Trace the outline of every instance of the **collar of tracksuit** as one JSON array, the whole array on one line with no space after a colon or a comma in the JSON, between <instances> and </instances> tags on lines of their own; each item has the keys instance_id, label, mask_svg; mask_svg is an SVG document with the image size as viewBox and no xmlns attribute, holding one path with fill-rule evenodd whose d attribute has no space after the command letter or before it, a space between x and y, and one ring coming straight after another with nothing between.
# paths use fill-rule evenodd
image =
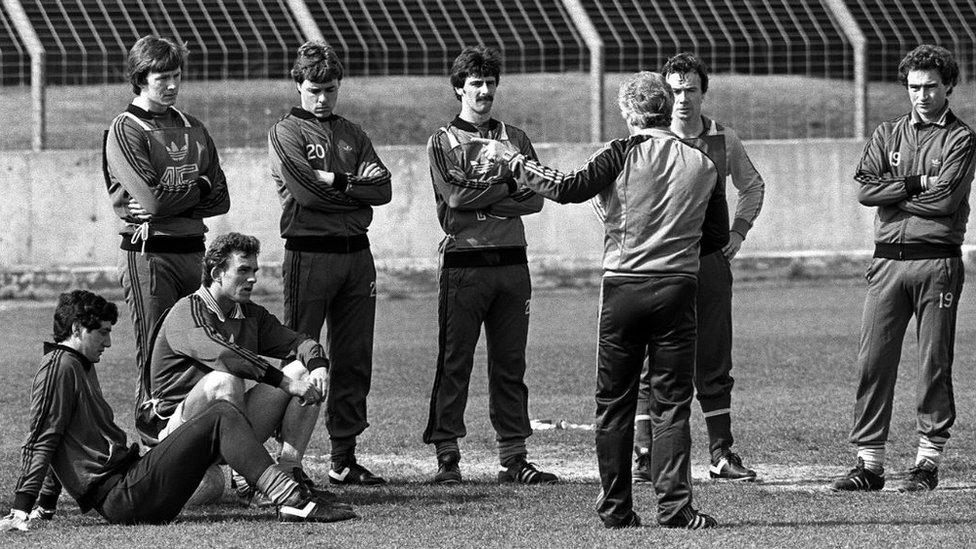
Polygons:
<instances>
[{"instance_id":1,"label":"collar of tracksuit","mask_svg":"<svg viewBox=\"0 0 976 549\"><path fill-rule=\"evenodd\" d=\"M46 355L55 350L64 350L74 355L78 361L82 364L86 371L90 370L93 365L89 359L75 349L59 343L43 342L43 353Z\"/></svg>"},{"instance_id":2,"label":"collar of tracksuit","mask_svg":"<svg viewBox=\"0 0 976 549\"><path fill-rule=\"evenodd\" d=\"M227 318L212 295L206 287L202 286L194 293L202 299L209 310L214 313L221 322L226 322ZM230 317L237 319L241 319L245 318L242 307L241 307L240 303L235 303L234 308Z\"/></svg>"}]
</instances>

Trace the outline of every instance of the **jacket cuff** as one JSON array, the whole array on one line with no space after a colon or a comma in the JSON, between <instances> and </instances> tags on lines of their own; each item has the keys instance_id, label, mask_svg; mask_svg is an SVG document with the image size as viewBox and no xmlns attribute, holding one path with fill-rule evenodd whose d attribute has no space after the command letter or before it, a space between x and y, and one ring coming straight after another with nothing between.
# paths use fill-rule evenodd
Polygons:
<instances>
[{"instance_id":1,"label":"jacket cuff","mask_svg":"<svg viewBox=\"0 0 976 549\"><path fill-rule=\"evenodd\" d=\"M56 509L59 497L55 494L47 494L41 493L36 502L39 507L50 510Z\"/></svg>"},{"instance_id":2,"label":"jacket cuff","mask_svg":"<svg viewBox=\"0 0 976 549\"><path fill-rule=\"evenodd\" d=\"M922 175L910 175L905 178L905 182L906 192L909 197L912 197L923 192L924 189L921 182Z\"/></svg>"},{"instance_id":3,"label":"jacket cuff","mask_svg":"<svg viewBox=\"0 0 976 549\"><path fill-rule=\"evenodd\" d=\"M323 357L316 357L309 359L305 365L306 369L311 372L319 368L325 368L327 372L330 368L330 364L329 360Z\"/></svg>"},{"instance_id":4,"label":"jacket cuff","mask_svg":"<svg viewBox=\"0 0 976 549\"><path fill-rule=\"evenodd\" d=\"M347 174L338 172L334 172L334 179L332 184L333 188L343 192L347 189L349 182L349 178Z\"/></svg>"},{"instance_id":5,"label":"jacket cuff","mask_svg":"<svg viewBox=\"0 0 976 549\"><path fill-rule=\"evenodd\" d=\"M17 492L15 496L12 508L29 513L32 509L36 500L36 495L29 494L25 492Z\"/></svg>"},{"instance_id":6,"label":"jacket cuff","mask_svg":"<svg viewBox=\"0 0 976 549\"><path fill-rule=\"evenodd\" d=\"M212 190L212 185L206 178L200 177L195 180L195 184L196 184L200 191L201 197L207 196Z\"/></svg>"},{"instance_id":7,"label":"jacket cuff","mask_svg":"<svg viewBox=\"0 0 976 549\"><path fill-rule=\"evenodd\" d=\"M266 384L276 387L280 386L281 383L284 377L283 371L273 367L268 367L265 373L259 381Z\"/></svg>"},{"instance_id":8,"label":"jacket cuff","mask_svg":"<svg viewBox=\"0 0 976 549\"><path fill-rule=\"evenodd\" d=\"M733 222L731 229L731 231L735 232L741 235L744 241L748 232L753 225L744 219L740 218L736 218Z\"/></svg>"}]
</instances>

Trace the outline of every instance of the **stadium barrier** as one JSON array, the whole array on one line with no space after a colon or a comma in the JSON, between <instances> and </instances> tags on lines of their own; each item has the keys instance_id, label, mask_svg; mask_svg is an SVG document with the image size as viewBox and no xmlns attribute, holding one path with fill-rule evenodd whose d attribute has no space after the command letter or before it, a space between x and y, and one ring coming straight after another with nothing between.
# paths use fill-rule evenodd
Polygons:
<instances>
[{"instance_id":1,"label":"stadium barrier","mask_svg":"<svg viewBox=\"0 0 976 549\"><path fill-rule=\"evenodd\" d=\"M119 222L111 209L103 181L99 151L0 151L0 191L6 200L0 201L0 297L37 293L30 287L74 281L93 286L102 278L114 284ZM784 141L749 141L745 147L767 183L764 209L741 252L742 262L751 261L759 266L781 265L791 274L797 274L792 258L811 258L815 266L821 257L860 255L872 247L872 211L857 204L852 174L861 152L862 142L851 139ZM437 223L426 152L422 146L384 146L376 149L393 174L393 202L377 209L369 234L379 270L396 273L419 273L422 278L437 265L437 246L442 234ZM280 211L275 189L268 176L267 153L261 149L233 149L221 151L222 161L231 189L232 205L230 213L208 221L212 234L234 230L256 235L262 240L262 263L272 267L280 264L284 249L277 229ZM572 277L574 272L597 273L602 249L602 229L589 203L563 206L547 203L542 213L524 219L534 269ZM598 146L581 144L539 144L537 149L542 161L562 169L573 169L597 150ZM729 184L730 207L734 208L735 189ZM966 243L976 243L973 231Z\"/></svg>"}]
</instances>

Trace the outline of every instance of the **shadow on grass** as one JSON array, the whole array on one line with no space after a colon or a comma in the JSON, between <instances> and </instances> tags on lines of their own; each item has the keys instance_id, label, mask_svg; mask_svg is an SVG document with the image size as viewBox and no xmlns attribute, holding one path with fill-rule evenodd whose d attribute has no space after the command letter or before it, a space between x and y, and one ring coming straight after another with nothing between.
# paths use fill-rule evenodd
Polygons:
<instances>
[{"instance_id":1,"label":"shadow on grass","mask_svg":"<svg viewBox=\"0 0 976 549\"><path fill-rule=\"evenodd\" d=\"M942 519L907 519L897 520L887 519L882 517L874 520L816 520L804 521L800 520L794 521L757 521L749 520L726 524L720 524L719 527L733 528L743 526L767 527L774 528L819 527L842 527L865 526L940 526L971 525L973 520L964 518Z\"/></svg>"}]
</instances>

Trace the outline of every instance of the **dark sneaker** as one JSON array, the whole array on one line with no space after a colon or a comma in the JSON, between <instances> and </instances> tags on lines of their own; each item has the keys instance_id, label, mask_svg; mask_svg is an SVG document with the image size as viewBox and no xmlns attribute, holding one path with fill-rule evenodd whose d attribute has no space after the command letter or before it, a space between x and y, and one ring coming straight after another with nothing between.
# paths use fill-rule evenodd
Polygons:
<instances>
[{"instance_id":1,"label":"dark sneaker","mask_svg":"<svg viewBox=\"0 0 976 549\"><path fill-rule=\"evenodd\" d=\"M320 503L329 504L339 507L345 507L352 508L350 504L340 501L337 495L327 490L320 488L305 472L301 467L293 467L291 474L291 478L297 482L313 501Z\"/></svg>"},{"instance_id":2,"label":"dark sneaker","mask_svg":"<svg viewBox=\"0 0 976 549\"><path fill-rule=\"evenodd\" d=\"M930 462L927 461L923 464L919 464L915 466L909 471L909 475L898 488L898 492L907 492L930 491L935 489L938 484L938 469Z\"/></svg>"},{"instance_id":3,"label":"dark sneaker","mask_svg":"<svg viewBox=\"0 0 976 549\"><path fill-rule=\"evenodd\" d=\"M709 515L697 511L689 505L687 505L668 521L661 523L661 527L672 528L681 528L691 530L713 528L717 526L717 521Z\"/></svg>"},{"instance_id":4,"label":"dark sneaker","mask_svg":"<svg viewBox=\"0 0 976 549\"><path fill-rule=\"evenodd\" d=\"M232 470L231 481L231 487L240 503L246 507L254 507L263 508L273 506L273 503L264 495L251 486L243 476Z\"/></svg>"},{"instance_id":5,"label":"dark sneaker","mask_svg":"<svg viewBox=\"0 0 976 549\"><path fill-rule=\"evenodd\" d=\"M538 470L535 464L527 462L523 457L509 467L503 467L499 470L497 478L499 483L517 483L531 485L558 483L558 478L556 475Z\"/></svg>"},{"instance_id":6,"label":"dark sneaker","mask_svg":"<svg viewBox=\"0 0 976 549\"><path fill-rule=\"evenodd\" d=\"M357 518L356 513L349 508L332 505L324 503L316 502L310 499L306 499L303 503L295 506L289 506L285 505L278 507L277 513L279 522L337 522Z\"/></svg>"},{"instance_id":7,"label":"dark sneaker","mask_svg":"<svg viewBox=\"0 0 976 549\"><path fill-rule=\"evenodd\" d=\"M461 483L462 477L459 465L460 456L455 454L449 454L438 458L438 471L433 478L434 484L443 484L448 485Z\"/></svg>"},{"instance_id":8,"label":"dark sneaker","mask_svg":"<svg viewBox=\"0 0 976 549\"><path fill-rule=\"evenodd\" d=\"M609 529L638 528L642 526L642 523L640 518L637 514L632 512L630 516L626 519L617 523L613 524L604 524L605 527Z\"/></svg>"},{"instance_id":9,"label":"dark sneaker","mask_svg":"<svg viewBox=\"0 0 976 549\"><path fill-rule=\"evenodd\" d=\"M633 483L653 483L654 480L651 471L651 461L650 454L642 454L637 456L636 461L636 467L632 475Z\"/></svg>"},{"instance_id":10,"label":"dark sneaker","mask_svg":"<svg viewBox=\"0 0 976 549\"><path fill-rule=\"evenodd\" d=\"M376 485L386 484L387 481L383 478L375 475L363 466L359 465L354 457L339 465L334 464L328 473L329 477L330 483L334 484Z\"/></svg>"},{"instance_id":11,"label":"dark sneaker","mask_svg":"<svg viewBox=\"0 0 976 549\"><path fill-rule=\"evenodd\" d=\"M741 457L734 452L728 451L716 462L711 464L709 470L710 477L714 479L719 479L750 482L756 480L757 475L755 471L745 468L742 464Z\"/></svg>"},{"instance_id":12,"label":"dark sneaker","mask_svg":"<svg viewBox=\"0 0 976 549\"><path fill-rule=\"evenodd\" d=\"M837 491L874 491L881 490L885 484L885 478L883 474L878 474L866 469L862 458L858 458L856 466L845 476L836 480L831 484L830 489Z\"/></svg>"}]
</instances>

